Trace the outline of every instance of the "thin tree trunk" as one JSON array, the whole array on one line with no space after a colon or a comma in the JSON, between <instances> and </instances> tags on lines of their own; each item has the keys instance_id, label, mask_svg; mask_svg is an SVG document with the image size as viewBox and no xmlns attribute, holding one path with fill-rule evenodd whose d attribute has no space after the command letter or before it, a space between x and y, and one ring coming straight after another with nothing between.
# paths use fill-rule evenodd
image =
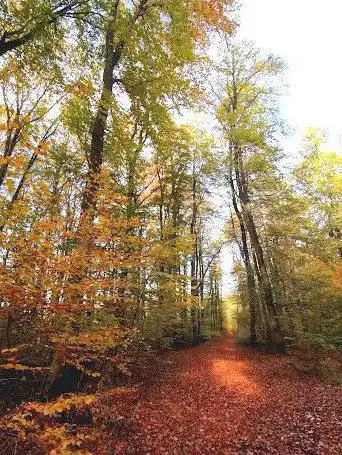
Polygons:
<instances>
[{"instance_id":1,"label":"thin tree trunk","mask_svg":"<svg viewBox=\"0 0 342 455\"><path fill-rule=\"evenodd\" d=\"M236 190L232 176L231 172L229 178L232 194L232 199L234 210L237 216L238 217L242 243L241 248L242 255L245 266L247 278L248 297L248 301L250 314L250 344L255 347L257 344L257 335L256 330L257 322L256 299L257 301L256 285L254 275L253 267L251 261L247 238L247 233L245 224L240 210L239 209L236 196Z\"/></svg>"},{"instance_id":2,"label":"thin tree trunk","mask_svg":"<svg viewBox=\"0 0 342 455\"><path fill-rule=\"evenodd\" d=\"M282 343L281 340L281 332L279 319L277 309L274 300L272 288L267 269L264 254L254 221L254 218L250 209L250 202L248 192L247 181L242 162L241 150L238 146L234 146L234 167L239 196L241 203L241 210L244 222L247 229L252 247L255 252L259 270L266 304L271 320L269 321L271 329L269 333L269 338L267 342L270 348L280 348Z\"/></svg>"}]
</instances>

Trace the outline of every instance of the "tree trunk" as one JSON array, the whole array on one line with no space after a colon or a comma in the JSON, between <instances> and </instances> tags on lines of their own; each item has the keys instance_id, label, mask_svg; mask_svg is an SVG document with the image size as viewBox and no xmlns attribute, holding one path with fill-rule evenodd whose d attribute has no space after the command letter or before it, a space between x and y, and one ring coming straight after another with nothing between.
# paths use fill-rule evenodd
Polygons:
<instances>
[{"instance_id":1,"label":"tree trunk","mask_svg":"<svg viewBox=\"0 0 342 455\"><path fill-rule=\"evenodd\" d=\"M199 294L198 271L198 241L196 225L197 225L197 184L195 175L194 164L193 164L192 187L192 216L190 228L190 232L193 237L194 242L193 245L193 251L191 257L191 296L193 301L192 305L196 304L196 307L191 307L192 334L193 343L196 344L199 336L199 324L197 307L198 303Z\"/></svg>"},{"instance_id":2,"label":"tree trunk","mask_svg":"<svg viewBox=\"0 0 342 455\"><path fill-rule=\"evenodd\" d=\"M264 295L266 306L268 310L270 329L268 336L267 344L269 348L276 349L281 348L282 338L280 325L277 308L274 301L272 288L267 269L263 251L254 220L253 214L250 209L250 201L248 191L247 180L242 161L242 150L235 144L233 158L235 175L237 184L239 197L241 204L241 211L244 223L248 232L251 244L256 256L261 279L261 283Z\"/></svg>"},{"instance_id":3,"label":"tree trunk","mask_svg":"<svg viewBox=\"0 0 342 455\"><path fill-rule=\"evenodd\" d=\"M19 140L21 131L20 127L14 131L8 131L6 140L5 144L5 148L3 156L3 158L10 158L12 155L14 151L15 147ZM1 188L4 182L5 178L6 177L9 165L9 161L0 166L0 188ZM15 120L18 122L18 118ZM13 132L13 137L12 135Z\"/></svg>"},{"instance_id":4,"label":"tree trunk","mask_svg":"<svg viewBox=\"0 0 342 455\"><path fill-rule=\"evenodd\" d=\"M91 127L91 141L88 162L89 167L86 181L86 185L82 195L81 214L81 223L87 213L92 212L91 216L93 216L95 210L97 193L99 188L99 183L103 160L105 132L111 102L112 92L114 81L113 71L120 61L124 45L122 40L114 46L115 32L115 28L118 12L119 0L115 0L112 8L111 15L107 28L105 44L105 55L103 75L103 83L101 95L96 114Z\"/></svg>"},{"instance_id":5,"label":"tree trunk","mask_svg":"<svg viewBox=\"0 0 342 455\"><path fill-rule=\"evenodd\" d=\"M256 286L253 268L251 261L247 238L247 233L245 224L240 210L239 209L236 196L236 190L232 176L232 172L231 171L229 179L232 192L232 199L234 210L238 218L241 236L242 245L241 250L242 255L246 271L247 278L248 300L250 316L250 345L254 347L257 345L257 335L256 331L257 321L257 314L256 307L257 299Z\"/></svg>"}]
</instances>

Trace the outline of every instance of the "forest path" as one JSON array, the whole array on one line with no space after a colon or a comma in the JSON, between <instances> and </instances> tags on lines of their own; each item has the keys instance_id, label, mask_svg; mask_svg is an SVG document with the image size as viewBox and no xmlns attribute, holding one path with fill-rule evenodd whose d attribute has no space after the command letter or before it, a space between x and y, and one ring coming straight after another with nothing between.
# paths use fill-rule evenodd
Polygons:
<instances>
[{"instance_id":1,"label":"forest path","mask_svg":"<svg viewBox=\"0 0 342 455\"><path fill-rule=\"evenodd\" d=\"M299 377L289 365L287 359L262 354L251 349L236 347L232 336L226 336L201 346L167 354L163 361L163 370L147 388L137 391L138 399L128 412L130 416L130 425L119 432L119 441L114 443L114 454L186 455L225 454L285 454L292 455L303 454L336 455L342 453L342 388Z\"/></svg>"}]
</instances>

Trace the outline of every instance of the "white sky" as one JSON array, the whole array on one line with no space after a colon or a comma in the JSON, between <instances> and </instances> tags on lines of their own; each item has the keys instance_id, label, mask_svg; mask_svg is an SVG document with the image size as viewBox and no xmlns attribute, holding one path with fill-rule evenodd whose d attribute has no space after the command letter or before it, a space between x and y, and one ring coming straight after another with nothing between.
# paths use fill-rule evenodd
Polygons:
<instances>
[{"instance_id":1,"label":"white sky","mask_svg":"<svg viewBox=\"0 0 342 455\"><path fill-rule=\"evenodd\" d=\"M296 153L300 147L301 139L306 128L310 126L328 129L331 145L341 149L342 135L342 23L342 0L273 0L241 0L240 22L239 37L252 40L260 48L282 57L288 63L287 80L290 92L282 101L282 112L284 117L295 130L295 134L288 142L289 152Z\"/></svg>"},{"instance_id":2,"label":"white sky","mask_svg":"<svg viewBox=\"0 0 342 455\"><path fill-rule=\"evenodd\" d=\"M307 127L317 127L327 129L329 136L329 147L342 150L342 0L272 0L240 0L242 4L240 15L240 27L238 33L238 38L252 40L258 48L282 57L288 66L285 78L288 84L288 93L283 98L281 104L282 116L294 130L294 134L284 142L284 153L294 159L301 149L301 141ZM234 287L230 273L232 266L232 258L229 251L225 251L222 258L223 278L223 294L231 292Z\"/></svg>"}]
</instances>

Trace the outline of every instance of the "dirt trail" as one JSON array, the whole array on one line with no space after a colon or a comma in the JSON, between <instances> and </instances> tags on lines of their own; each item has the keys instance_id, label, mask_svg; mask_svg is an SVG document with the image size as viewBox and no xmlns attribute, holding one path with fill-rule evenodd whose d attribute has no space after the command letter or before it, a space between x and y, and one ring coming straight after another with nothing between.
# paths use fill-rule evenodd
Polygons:
<instances>
[{"instance_id":1,"label":"dirt trail","mask_svg":"<svg viewBox=\"0 0 342 455\"><path fill-rule=\"evenodd\" d=\"M167 355L164 360L162 370L153 384L138 391L138 401L129 409L130 424L119 433L119 442L114 443L114 454L182 455L229 454L306 454L335 455L342 454L342 388L299 377L288 365L286 359L261 354L249 349L237 349L231 335L204 345Z\"/></svg>"}]
</instances>

